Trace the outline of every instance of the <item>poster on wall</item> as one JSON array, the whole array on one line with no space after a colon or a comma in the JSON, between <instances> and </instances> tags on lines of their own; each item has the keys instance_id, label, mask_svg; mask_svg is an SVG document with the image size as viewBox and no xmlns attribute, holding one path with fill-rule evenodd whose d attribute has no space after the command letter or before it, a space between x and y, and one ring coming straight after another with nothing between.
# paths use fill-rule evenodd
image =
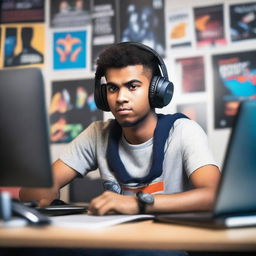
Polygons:
<instances>
[{"instance_id":1,"label":"poster on wall","mask_svg":"<svg viewBox=\"0 0 256 256\"><path fill-rule=\"evenodd\" d=\"M140 42L147 45L155 50L163 57L165 57L165 29L164 0L119 0L119 4L120 8L119 12L120 14L120 41L127 41Z\"/></svg>"},{"instance_id":2,"label":"poster on wall","mask_svg":"<svg viewBox=\"0 0 256 256\"><path fill-rule=\"evenodd\" d=\"M11 25L2 26L3 32L3 67L11 67L29 65L42 65L44 62L44 48L45 26L42 24L15 24Z\"/></svg>"},{"instance_id":3,"label":"poster on wall","mask_svg":"<svg viewBox=\"0 0 256 256\"><path fill-rule=\"evenodd\" d=\"M244 52L240 52L222 55L213 55L214 81L214 102L215 124L215 129L222 128L231 127L233 122L234 116L236 115L240 102L244 100L256 98L256 51L248 51Z\"/></svg>"},{"instance_id":4,"label":"poster on wall","mask_svg":"<svg viewBox=\"0 0 256 256\"><path fill-rule=\"evenodd\" d=\"M184 114L190 118L192 120L196 121L204 130L207 134L207 129L206 110L206 103L199 102L199 103L180 104L177 104L177 112L183 113Z\"/></svg>"},{"instance_id":5,"label":"poster on wall","mask_svg":"<svg viewBox=\"0 0 256 256\"><path fill-rule=\"evenodd\" d=\"M224 28L223 5L217 5L213 6L203 7L198 8L194 8L194 21L196 37L197 45L199 47L214 47L226 45L227 41L226 43Z\"/></svg>"},{"instance_id":6,"label":"poster on wall","mask_svg":"<svg viewBox=\"0 0 256 256\"><path fill-rule=\"evenodd\" d=\"M97 109L95 104L93 92L94 84L94 79L85 79L82 80L56 81L52 82L52 89L50 106L49 110L50 122L50 141L53 143L64 143L69 142L81 133L90 123L94 121L103 119L103 112Z\"/></svg>"},{"instance_id":7,"label":"poster on wall","mask_svg":"<svg viewBox=\"0 0 256 256\"><path fill-rule=\"evenodd\" d=\"M240 4L230 5L230 25L231 41L238 41L251 39L255 39L256 37L256 4L255 2L253 3L246 3Z\"/></svg>"},{"instance_id":8,"label":"poster on wall","mask_svg":"<svg viewBox=\"0 0 256 256\"><path fill-rule=\"evenodd\" d=\"M167 22L167 37L169 42L168 44L171 48L191 46L192 42L192 14L191 9L187 8L183 8L185 9L175 10L171 10L166 13L168 13Z\"/></svg>"},{"instance_id":9,"label":"poster on wall","mask_svg":"<svg viewBox=\"0 0 256 256\"><path fill-rule=\"evenodd\" d=\"M90 0L68 0L70 1L62 0L56 0L52 1L49 1L50 5L50 26L55 28L66 27L73 27L89 25L91 22L90 4Z\"/></svg>"},{"instance_id":10,"label":"poster on wall","mask_svg":"<svg viewBox=\"0 0 256 256\"><path fill-rule=\"evenodd\" d=\"M86 68L87 66L86 59L87 61L87 31L84 30L80 31L57 32L53 33L53 69L56 70L73 69L77 69Z\"/></svg>"},{"instance_id":11,"label":"poster on wall","mask_svg":"<svg viewBox=\"0 0 256 256\"><path fill-rule=\"evenodd\" d=\"M116 0L94 0L92 10L92 62L91 60L92 66L92 70L95 70L96 64L96 60L98 56L99 52L100 52L105 48L110 45L116 42L116 25L120 23L117 21L116 8Z\"/></svg>"},{"instance_id":12,"label":"poster on wall","mask_svg":"<svg viewBox=\"0 0 256 256\"><path fill-rule=\"evenodd\" d=\"M45 5L44 0L18 0L20 1L14 0L1 0L0 7L0 23L10 23L39 22L43 22L44 20L44 11Z\"/></svg>"},{"instance_id":13,"label":"poster on wall","mask_svg":"<svg viewBox=\"0 0 256 256\"><path fill-rule=\"evenodd\" d=\"M205 76L204 59L201 55L197 57L193 57L183 58L176 59L176 74L178 77L181 85L182 93L187 93L200 92L205 91Z\"/></svg>"}]
</instances>

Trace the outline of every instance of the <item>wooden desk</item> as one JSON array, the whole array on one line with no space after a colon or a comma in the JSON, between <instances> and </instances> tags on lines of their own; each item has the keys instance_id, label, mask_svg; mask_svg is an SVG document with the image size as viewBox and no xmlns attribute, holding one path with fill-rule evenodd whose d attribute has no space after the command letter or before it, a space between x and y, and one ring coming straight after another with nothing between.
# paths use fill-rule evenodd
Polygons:
<instances>
[{"instance_id":1,"label":"wooden desk","mask_svg":"<svg viewBox=\"0 0 256 256\"><path fill-rule=\"evenodd\" d=\"M231 229L223 230L214 230L159 223L155 223L150 220L137 222L127 223L96 230L74 229L55 227L54 226L38 227L4 228L0 228L0 247L46 247L87 248L117 248L144 249L169 249L176 250L199 251L256 251L256 227L250 228Z\"/></svg>"}]
</instances>

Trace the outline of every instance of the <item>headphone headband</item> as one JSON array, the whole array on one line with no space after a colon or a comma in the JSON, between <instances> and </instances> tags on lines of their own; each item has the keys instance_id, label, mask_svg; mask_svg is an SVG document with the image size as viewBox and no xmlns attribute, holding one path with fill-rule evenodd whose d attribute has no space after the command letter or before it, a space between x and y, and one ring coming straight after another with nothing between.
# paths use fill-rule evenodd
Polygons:
<instances>
[{"instance_id":1,"label":"headphone headband","mask_svg":"<svg viewBox=\"0 0 256 256\"><path fill-rule=\"evenodd\" d=\"M160 71L165 79L169 80L168 75L168 73L164 62L162 58L155 50L148 46L138 42L122 42L117 44L118 45L130 45L135 46L141 49L142 50L149 52L151 52L158 61L158 63L160 67Z\"/></svg>"}]
</instances>

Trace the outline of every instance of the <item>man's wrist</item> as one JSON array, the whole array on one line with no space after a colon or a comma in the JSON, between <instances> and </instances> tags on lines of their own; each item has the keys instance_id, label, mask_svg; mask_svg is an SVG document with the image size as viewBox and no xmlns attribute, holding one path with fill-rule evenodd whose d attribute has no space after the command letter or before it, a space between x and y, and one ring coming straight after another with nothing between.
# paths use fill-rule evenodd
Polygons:
<instances>
[{"instance_id":1,"label":"man's wrist","mask_svg":"<svg viewBox=\"0 0 256 256\"><path fill-rule=\"evenodd\" d=\"M146 213L146 209L147 205L153 205L154 203L154 197L153 195L149 193L137 192L136 194L138 205L140 215L141 214L142 214Z\"/></svg>"}]
</instances>

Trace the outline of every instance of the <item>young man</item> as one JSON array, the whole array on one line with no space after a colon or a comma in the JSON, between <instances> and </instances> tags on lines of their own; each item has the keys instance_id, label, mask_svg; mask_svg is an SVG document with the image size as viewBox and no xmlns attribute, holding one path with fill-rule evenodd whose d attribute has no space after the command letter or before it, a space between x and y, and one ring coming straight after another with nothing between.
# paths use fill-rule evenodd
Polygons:
<instances>
[{"instance_id":1,"label":"young man","mask_svg":"<svg viewBox=\"0 0 256 256\"><path fill-rule=\"evenodd\" d=\"M78 176L84 176L90 171L99 168L104 187L106 191L90 202L89 208L90 214L101 215L112 213L127 214L208 210L212 208L220 172L214 161L211 153L208 147L206 135L197 123L186 118L178 118L170 128L166 128L167 121L155 112L155 106L161 107L169 103L172 94L170 82L161 57L151 49L143 45L135 43L122 43L111 46L98 57L95 87L95 100L98 107L104 110L111 111L115 119L102 122L94 122L74 140L70 143L57 161L53 164L54 186L50 189L33 189L23 188L20 192L21 200L38 200L42 206L48 204L54 199L58 197L60 189ZM107 84L100 84L104 76ZM167 138L163 138L162 131L167 134Z\"/></svg>"}]
</instances>

